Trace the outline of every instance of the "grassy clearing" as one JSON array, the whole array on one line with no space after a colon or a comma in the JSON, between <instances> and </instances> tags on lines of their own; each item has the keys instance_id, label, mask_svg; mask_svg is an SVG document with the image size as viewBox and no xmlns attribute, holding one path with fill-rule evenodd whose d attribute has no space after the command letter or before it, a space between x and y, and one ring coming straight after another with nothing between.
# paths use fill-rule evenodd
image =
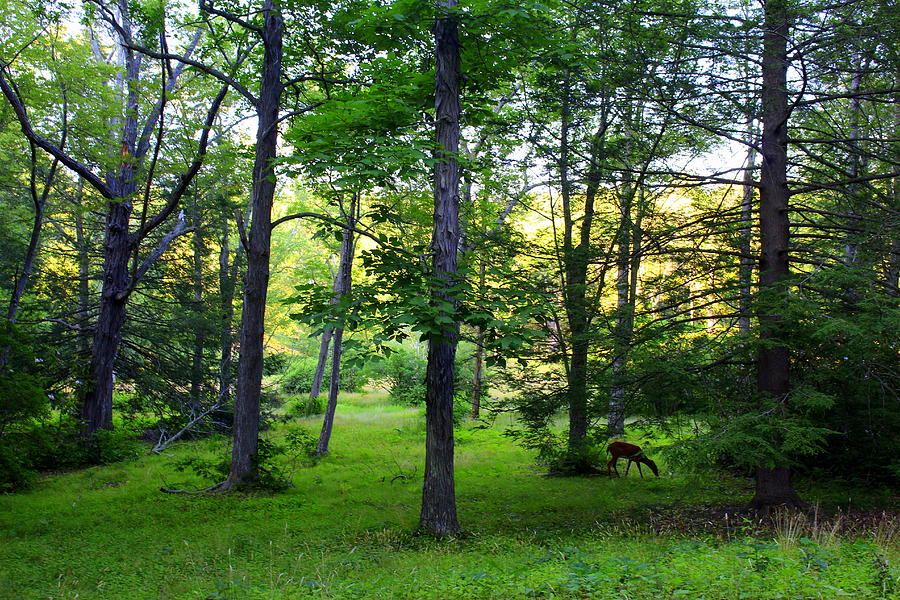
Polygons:
<instances>
[{"instance_id":1,"label":"grassy clearing","mask_svg":"<svg viewBox=\"0 0 900 600\"><path fill-rule=\"evenodd\" d=\"M900 598L900 552L896 521L875 517L848 536L837 527L784 516L773 533L761 530L755 521L739 514L722 519L720 507L741 504L751 493L747 482L730 479L713 480L667 473L661 479L544 478L528 454L508 442L499 429L462 428L457 435L458 504L466 534L446 542L414 534L419 509L424 427L421 410L390 406L382 393L343 396L332 442L333 454L316 466L294 472L295 487L279 495L190 496L160 494L158 487L198 487L203 483L171 468L172 456L147 456L132 462L48 477L29 493L0 497L0 598L119 599L472 598L724 599L753 598ZM219 456L227 452L227 440L209 440L178 447L169 454ZM836 503L867 496L867 492L804 489ZM897 498L877 497L884 508L896 508ZM271 434L276 436L297 424L286 424ZM317 428L317 419L303 422Z\"/></svg>"}]
</instances>

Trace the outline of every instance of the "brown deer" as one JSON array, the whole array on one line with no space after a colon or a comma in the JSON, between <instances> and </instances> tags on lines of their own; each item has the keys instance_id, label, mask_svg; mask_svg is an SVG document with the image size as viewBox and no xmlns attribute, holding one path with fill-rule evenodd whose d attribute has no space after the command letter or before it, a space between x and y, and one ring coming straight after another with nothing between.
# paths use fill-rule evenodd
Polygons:
<instances>
[{"instance_id":1,"label":"brown deer","mask_svg":"<svg viewBox=\"0 0 900 600\"><path fill-rule=\"evenodd\" d=\"M613 469L618 477L617 462L619 458L625 458L627 462L625 475L627 476L629 470L632 463L637 463L638 469L642 479L643 477L641 466L642 463L648 466L658 478L659 474L658 469L654 461L644 456L643 450L639 446L624 442L617 442L609 443L607 449L607 453L611 455L611 459L607 462L608 472L611 477Z\"/></svg>"}]
</instances>

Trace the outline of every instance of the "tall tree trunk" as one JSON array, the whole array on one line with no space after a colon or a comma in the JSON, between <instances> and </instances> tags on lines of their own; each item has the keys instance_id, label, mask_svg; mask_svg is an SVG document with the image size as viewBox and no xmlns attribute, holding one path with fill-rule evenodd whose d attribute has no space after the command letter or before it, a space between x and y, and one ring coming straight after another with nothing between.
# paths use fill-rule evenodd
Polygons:
<instances>
[{"instance_id":1,"label":"tall tree trunk","mask_svg":"<svg viewBox=\"0 0 900 600\"><path fill-rule=\"evenodd\" d=\"M203 412L202 401L204 383L204 350L207 332L205 325L198 325L204 316L203 301L203 242L200 212L196 202L192 205L192 224L194 228L192 243L193 297L192 308L195 320L194 343L192 358L190 399L191 397L191 419Z\"/></svg>"},{"instance_id":2,"label":"tall tree trunk","mask_svg":"<svg viewBox=\"0 0 900 600\"><path fill-rule=\"evenodd\" d=\"M233 259L230 258L230 236L227 210L224 210L223 229L219 261L219 287L220 303L219 307L220 323L220 357L218 383L218 403L223 407L228 407L231 403L232 371L234 337L233 332L234 310L234 296L244 249L241 243L237 244Z\"/></svg>"},{"instance_id":3,"label":"tall tree trunk","mask_svg":"<svg viewBox=\"0 0 900 600\"><path fill-rule=\"evenodd\" d=\"M849 143L851 153L849 169L849 176L852 181L862 175L865 169L865 162L862 155L860 146L862 110L859 94L861 86L863 65L856 63L851 82L851 95L849 111L850 124ZM859 213L865 202L861 196L865 193L865 186L858 183L853 183L849 186L848 195L848 228L846 236L844 261L846 265L851 266L856 265L860 259L860 243L867 237L867 233L863 231L864 225ZM858 303L860 290L853 289L848 291L848 297L851 303Z\"/></svg>"},{"instance_id":4,"label":"tall tree trunk","mask_svg":"<svg viewBox=\"0 0 900 600\"><path fill-rule=\"evenodd\" d=\"M759 285L762 294L775 296L785 294L789 269L789 227L787 173L787 127L789 116L787 88L787 43L790 29L787 0L767 0L765 7L762 65L762 165L760 181L760 224L761 246ZM771 302L764 302L759 314L761 345L758 358L757 386L760 393L776 401L784 413L789 401L790 352L783 341L786 334L782 317ZM785 466L768 467L760 465L756 470L756 492L750 506L761 508L782 504L801 504L791 485L789 469Z\"/></svg>"},{"instance_id":5,"label":"tall tree trunk","mask_svg":"<svg viewBox=\"0 0 900 600\"><path fill-rule=\"evenodd\" d=\"M753 259L751 253L752 229L752 209L754 194L754 187L753 183L756 158L756 136L752 117L748 125L748 149L746 169L743 178L743 189L740 218L741 224L739 242L740 261L739 272L739 280L740 292L738 326L740 333L746 335L750 334L752 309L751 290L753 270Z\"/></svg>"},{"instance_id":6,"label":"tall tree trunk","mask_svg":"<svg viewBox=\"0 0 900 600\"><path fill-rule=\"evenodd\" d=\"M624 378L626 374L626 364L628 351L631 346L633 310L631 291L631 281L632 253L631 244L633 236L632 225L632 208L635 192L634 183L627 181L620 196L620 218L617 248L617 278L616 282L617 306L613 339L613 358L611 366L612 384L610 395L608 422L608 437L621 437L624 433L625 407L625 391Z\"/></svg>"},{"instance_id":7,"label":"tall tree trunk","mask_svg":"<svg viewBox=\"0 0 900 600\"><path fill-rule=\"evenodd\" d=\"M332 359L329 387L328 402L318 443L316 453L322 455L329 453L329 444L333 426L340 385L341 359L342 353L343 321L334 329ZM353 228L356 224L357 216L358 196L354 193L347 218L347 227L344 231L340 252L339 266L335 284L335 301L350 293L352 282L352 263L354 256L355 242Z\"/></svg>"},{"instance_id":8,"label":"tall tree trunk","mask_svg":"<svg viewBox=\"0 0 900 600\"><path fill-rule=\"evenodd\" d=\"M577 246L575 242L575 216L572 211L571 200L569 129L571 125L571 93L570 74L566 72L564 82L565 91L562 114L560 163L561 195L563 200L564 228L563 262L565 283L563 297L571 338L569 367L567 373L567 388L569 412L568 452L570 461L568 467L576 472L588 472L593 470L585 451L589 424L588 407L588 357L592 341L590 331L591 319L587 296L587 277L591 251L590 246L596 196L598 189L605 143L606 121L606 110L603 111L602 123L592 139L591 158L578 234Z\"/></svg>"},{"instance_id":9,"label":"tall tree trunk","mask_svg":"<svg viewBox=\"0 0 900 600\"><path fill-rule=\"evenodd\" d=\"M130 238L130 221L133 208L133 196L137 188L134 159L138 143L139 86L141 59L134 51L125 47L131 31L127 4L120 0L119 8L122 21L121 26L126 33L122 35L124 67L123 96L124 100L121 142L113 151L118 151L120 158L116 169L107 174L107 187L113 194L114 200L108 203L105 227L103 278L100 301L100 309L92 346L91 377L82 401L82 421L84 434L91 438L99 430L112 429L112 399L114 384L114 367L120 344L122 328L126 319L126 308L132 281L128 263L135 245Z\"/></svg>"},{"instance_id":10,"label":"tall tree trunk","mask_svg":"<svg viewBox=\"0 0 900 600\"><path fill-rule=\"evenodd\" d=\"M564 274L563 299L570 335L570 351L568 368L566 372L569 425L568 434L568 452L573 457L582 456L586 442L588 426L587 403L587 358L589 347L587 336L587 317L585 304L586 290L586 268L574 243L575 219L572 208L572 185L570 181L570 154L569 141L571 122L571 75L566 71L563 82L563 97L561 113L560 154L558 164L563 215L563 254L562 258Z\"/></svg>"},{"instance_id":11,"label":"tall tree trunk","mask_svg":"<svg viewBox=\"0 0 900 600\"><path fill-rule=\"evenodd\" d=\"M120 343L122 328L126 318L126 305L130 291L131 277L129 271L129 261L132 248L128 238L129 219L132 208L131 202L123 197L121 202L109 202L106 222L105 255L99 314L95 328L90 367L91 377L83 398L81 415L84 435L91 437L100 429L112 429L112 399L114 384L114 366Z\"/></svg>"},{"instance_id":12,"label":"tall tree trunk","mask_svg":"<svg viewBox=\"0 0 900 600\"><path fill-rule=\"evenodd\" d=\"M81 327L78 332L77 345L79 357L87 357L90 352L90 335L87 326L90 313L90 242L85 229L83 213L80 208L83 198L83 179L79 178L76 185L75 198L75 228L78 269L78 284L77 307L78 325Z\"/></svg>"},{"instance_id":13,"label":"tall tree trunk","mask_svg":"<svg viewBox=\"0 0 900 600\"><path fill-rule=\"evenodd\" d=\"M476 327L475 344L475 351L473 371L473 383L472 396L471 417L477 420L480 416L481 403L483 392L483 372L484 354L485 332L483 327L479 325ZM479 262L479 282L480 288L484 288L486 281L486 261L482 258Z\"/></svg>"},{"instance_id":14,"label":"tall tree trunk","mask_svg":"<svg viewBox=\"0 0 900 600\"><path fill-rule=\"evenodd\" d=\"M457 22L451 15L443 13L434 24L436 73L435 86L436 137L437 147L434 171L434 215L432 245L433 261L433 275L444 287L432 289L432 302L456 302L446 289L454 285L457 275L457 253L460 235L459 224L459 187L460 177L458 161L460 130L460 54ZM455 498L453 412L455 373L455 358L458 334L458 323L454 322L429 339L426 379L426 454L420 522L422 528L439 536L451 535L459 531ZM453 9L457 4L457 0L439 0L439 9Z\"/></svg>"},{"instance_id":15,"label":"tall tree trunk","mask_svg":"<svg viewBox=\"0 0 900 600\"><path fill-rule=\"evenodd\" d=\"M261 389L263 362L265 308L269 276L269 263L271 239L271 214L275 190L274 161L277 155L278 117L283 87L281 82L282 58L283 21L278 3L274 0L266 0L264 6L265 18L262 32L264 55L257 111L258 117L256 152L253 175L252 219L249 233L247 253L247 271L245 280L235 405L235 415L231 470L223 488L232 489L253 483L256 478Z\"/></svg>"},{"instance_id":16,"label":"tall tree trunk","mask_svg":"<svg viewBox=\"0 0 900 600\"><path fill-rule=\"evenodd\" d=\"M900 297L900 237L895 230L893 239L890 246L885 275L888 292L895 297ZM900 171L896 171L892 181L893 187L893 211L900 211ZM894 138L900 137L900 93L896 93L895 97L894 120ZM900 89L900 72L894 78L894 90ZM900 161L900 155L896 151L893 157L895 162Z\"/></svg>"}]
</instances>

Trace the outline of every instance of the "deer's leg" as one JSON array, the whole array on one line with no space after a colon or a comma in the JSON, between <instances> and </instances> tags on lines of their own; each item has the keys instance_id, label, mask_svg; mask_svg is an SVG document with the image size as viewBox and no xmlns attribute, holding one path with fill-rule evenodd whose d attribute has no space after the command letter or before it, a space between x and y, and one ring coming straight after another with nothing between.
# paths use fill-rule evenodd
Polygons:
<instances>
[{"instance_id":1,"label":"deer's leg","mask_svg":"<svg viewBox=\"0 0 900 600\"><path fill-rule=\"evenodd\" d=\"M626 458L627 462L625 476L627 476L630 469L630 467L633 461L629 458Z\"/></svg>"},{"instance_id":2,"label":"deer's leg","mask_svg":"<svg viewBox=\"0 0 900 600\"><path fill-rule=\"evenodd\" d=\"M618 458L616 455L609 460L607 464L608 470L608 475L612 477L612 472L615 471L617 477L619 475L616 467Z\"/></svg>"},{"instance_id":3,"label":"deer's leg","mask_svg":"<svg viewBox=\"0 0 900 600\"><path fill-rule=\"evenodd\" d=\"M641 463L640 461L636 461L637 467L639 471L641 478L643 478Z\"/></svg>"}]
</instances>

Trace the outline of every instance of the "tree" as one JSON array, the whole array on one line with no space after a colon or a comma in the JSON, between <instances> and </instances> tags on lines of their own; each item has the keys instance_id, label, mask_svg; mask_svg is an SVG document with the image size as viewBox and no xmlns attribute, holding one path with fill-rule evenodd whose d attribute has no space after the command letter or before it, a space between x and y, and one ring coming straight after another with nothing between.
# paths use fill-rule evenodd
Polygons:
<instances>
[{"instance_id":1,"label":"tree","mask_svg":"<svg viewBox=\"0 0 900 600\"><path fill-rule=\"evenodd\" d=\"M141 58L131 47L136 32L130 7L124 1L112 6L96 2L101 18L113 32L124 67L116 82L123 102L119 115L109 123L109 137L115 137L116 158L106 163L105 177L98 176L88 165L77 160L34 130L23 100L4 74L0 74L0 86L6 99L12 107L25 137L76 173L107 199L105 251L100 311L94 331L89 381L84 386L81 415L86 435L93 436L98 430L112 428L112 397L115 359L119 348L128 300L135 287L172 240L183 232L185 228L183 218L142 262L134 261L135 269L130 268L144 240L173 214L205 157L210 130L227 91L227 86L221 88L207 111L195 157L182 175L161 209L151 217L147 215L150 188L160 144L161 128L154 144L153 133L161 124L161 116L183 70L182 66L163 73L158 100L147 109L141 125L139 121L141 92L139 84L142 66ZM143 201L142 217L136 231L130 229L135 200ZM141 200L138 183L141 176L146 177L145 192ZM199 40L199 32L190 43L186 54L191 55Z\"/></svg>"},{"instance_id":2,"label":"tree","mask_svg":"<svg viewBox=\"0 0 900 600\"><path fill-rule=\"evenodd\" d=\"M437 142L434 171L434 223L432 241L432 264L435 287L432 291L432 304L447 306L442 312L448 315L455 313L453 288L457 277L457 251L459 243L459 171L458 160L460 129L460 54L457 22L452 10L457 6L456 0L439 1L439 12L434 27L435 51L435 134ZM428 362L426 372L426 459L421 516L421 527L440 536L452 535L460 529L456 512L454 469L453 406L455 373L455 358L459 324L450 316L438 320L441 328L429 336Z\"/></svg>"}]
</instances>

